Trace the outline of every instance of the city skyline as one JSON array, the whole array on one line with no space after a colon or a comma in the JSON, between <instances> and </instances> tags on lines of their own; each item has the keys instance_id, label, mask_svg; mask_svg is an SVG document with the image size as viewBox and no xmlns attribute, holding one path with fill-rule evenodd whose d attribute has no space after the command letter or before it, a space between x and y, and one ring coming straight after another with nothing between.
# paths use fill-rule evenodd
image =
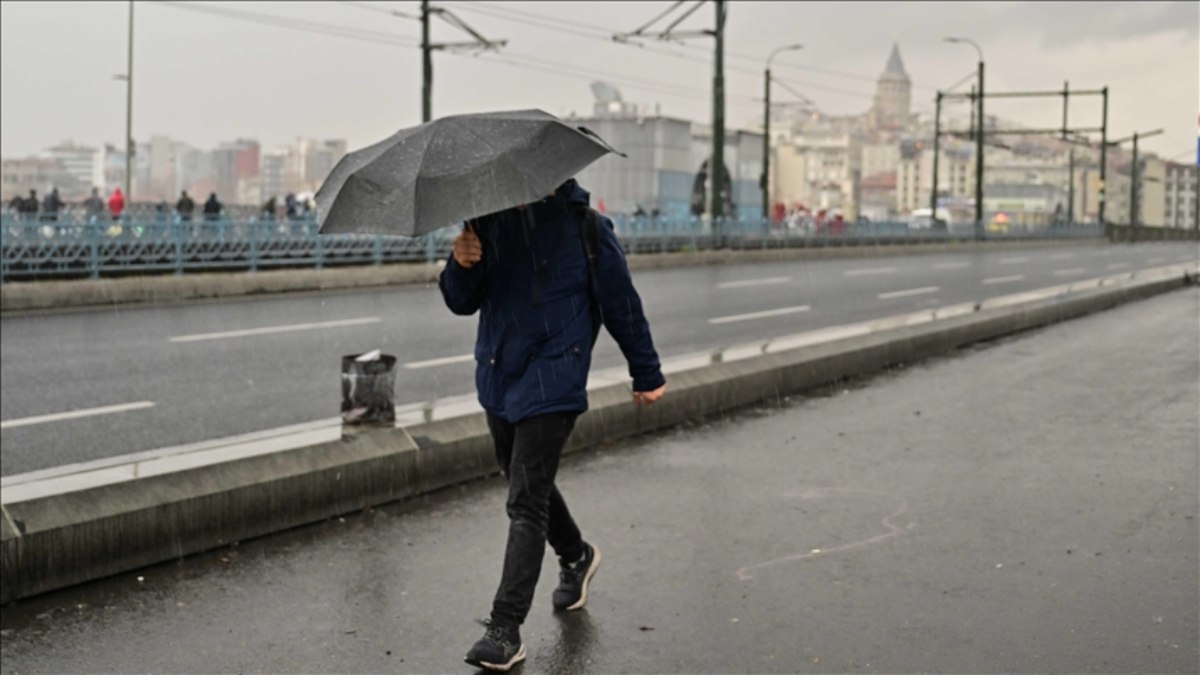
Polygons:
<instances>
[{"instance_id":1,"label":"city skyline","mask_svg":"<svg viewBox=\"0 0 1200 675\"><path fill-rule=\"evenodd\" d=\"M869 108L875 82L895 41L913 78L913 111L930 114L934 90L950 86L973 69L976 58L970 47L941 43L943 33L974 37L984 49L988 90L1060 89L1065 79L1075 88L1110 86L1110 138L1163 126L1165 135L1146 141L1143 149L1177 161L1195 151L1197 6L1181 3L866 5L731 3L726 60L728 127L761 126L761 66L751 58L783 44L804 42L805 50L776 59L775 76L829 114L858 114ZM352 150L420 121L419 24L387 12L416 13L417 2L368 3L238 3L236 11L287 18L292 28L242 15L212 15L185 9L186 3L136 3L133 136L138 141L164 134L204 149L240 137L258 138L265 150L301 138L346 138ZM510 40L507 48L475 58L441 52L434 54L434 116L488 109L539 107L557 115L587 114L593 100L587 84L597 79L613 83L632 102L655 107L664 114L705 123L711 120L711 40L650 44L641 50L602 39L609 32L629 32L666 8L666 3L639 3L614 17L608 3L442 3L489 38ZM111 79L125 67L126 3L80 3L63 12L39 4L3 3L3 156L32 156L67 138L86 145L122 144L125 112L124 84ZM1055 125L1061 118L1060 101L1016 105L998 100L987 111L1028 124ZM1071 103L1072 123L1098 123L1099 105ZM434 26L435 41L460 40L467 36L443 23ZM33 27L52 18L58 38L39 42ZM705 28L712 18L701 9L680 27ZM314 24L350 37L310 32ZM231 11L233 6L213 3L205 8ZM79 100L90 101L86 114L80 114Z\"/></svg>"}]
</instances>

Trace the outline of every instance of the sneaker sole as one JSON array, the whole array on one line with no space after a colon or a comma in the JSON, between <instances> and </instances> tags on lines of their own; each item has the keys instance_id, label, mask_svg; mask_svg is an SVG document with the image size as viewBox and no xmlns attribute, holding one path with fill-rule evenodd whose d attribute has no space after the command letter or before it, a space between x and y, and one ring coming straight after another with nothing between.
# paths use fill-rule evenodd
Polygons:
<instances>
[{"instance_id":1,"label":"sneaker sole","mask_svg":"<svg viewBox=\"0 0 1200 675\"><path fill-rule=\"evenodd\" d=\"M494 671L505 672L509 671L512 667L526 659L526 649L523 642L518 651L507 663L501 664L495 664L483 661L464 660L470 665Z\"/></svg>"},{"instance_id":2,"label":"sneaker sole","mask_svg":"<svg viewBox=\"0 0 1200 675\"><path fill-rule=\"evenodd\" d=\"M601 553L599 548L593 545L593 559L581 585L581 594L580 599L573 604L565 608L565 611L572 611L580 609L584 607L588 598L588 590L590 581L597 570L602 558Z\"/></svg>"}]
</instances>

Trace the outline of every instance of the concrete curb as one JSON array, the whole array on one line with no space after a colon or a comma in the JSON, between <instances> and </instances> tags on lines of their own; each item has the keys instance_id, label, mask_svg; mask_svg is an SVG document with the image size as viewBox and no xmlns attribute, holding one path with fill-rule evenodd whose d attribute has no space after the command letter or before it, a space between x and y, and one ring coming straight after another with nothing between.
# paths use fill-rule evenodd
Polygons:
<instances>
[{"instance_id":1,"label":"concrete curb","mask_svg":"<svg viewBox=\"0 0 1200 675\"><path fill-rule=\"evenodd\" d=\"M197 463L185 456L161 457L95 471L94 475L70 476L6 488L0 530L0 599L3 603L168 560L495 474L489 430L481 412L401 427L343 433L336 427L303 429L277 438L258 438L228 449L225 461ZM591 409L580 418L567 451L571 452L846 379L952 352L962 346L1062 321L1192 284L1198 273L1194 267L1174 266L1147 273L1114 277L1025 303L955 308L945 319L933 313L920 324L887 326L871 334L795 348L767 343L753 350L725 351L722 361L672 374L670 395L661 403L643 410L632 406L625 384L606 386L589 392Z\"/></svg>"},{"instance_id":2,"label":"concrete curb","mask_svg":"<svg viewBox=\"0 0 1200 675\"><path fill-rule=\"evenodd\" d=\"M9 313L47 310L164 304L288 293L316 292L436 283L442 267L440 263L403 263L397 264L305 269L147 276L92 280L11 282L0 285L0 312ZM970 252L976 250L1009 250L1057 247L1095 241L1090 239L987 242L952 242L921 244L875 244L869 241L853 244L832 239L827 245L796 248L703 251L662 254L636 254L628 257L632 270L672 268L706 265Z\"/></svg>"}]
</instances>

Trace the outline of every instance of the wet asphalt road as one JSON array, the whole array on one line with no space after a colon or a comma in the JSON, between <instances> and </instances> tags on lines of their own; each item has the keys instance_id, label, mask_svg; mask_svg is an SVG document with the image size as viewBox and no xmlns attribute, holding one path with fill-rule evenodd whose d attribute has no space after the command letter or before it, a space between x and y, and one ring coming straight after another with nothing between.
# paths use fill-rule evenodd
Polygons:
<instances>
[{"instance_id":1,"label":"wet asphalt road","mask_svg":"<svg viewBox=\"0 0 1200 675\"><path fill-rule=\"evenodd\" d=\"M1200 290L1187 289L882 375L854 386L644 437L566 459L559 484L586 535L605 554L586 611L563 616L550 611L551 556L523 634L530 651L523 673L976 672L1196 673L1200 669L1198 477L1200 449ZM498 576L505 531L503 483L489 480L19 603L3 610L0 656L6 672L473 672L460 658L482 630L470 620L486 613Z\"/></svg>"},{"instance_id":2,"label":"wet asphalt road","mask_svg":"<svg viewBox=\"0 0 1200 675\"><path fill-rule=\"evenodd\" d=\"M451 357L468 357L463 361L399 372L396 401L401 404L470 393L474 383L471 355L477 318L456 317L447 311L435 286L255 298L231 302L4 317L0 322L5 337L0 345L0 418L6 422L97 407L146 402L154 405L107 415L55 421L3 429L0 474L7 475L335 417L340 405L339 357L381 347L406 365ZM1200 252L1193 242L1124 245L1084 242L1049 248L749 264L638 271L635 276L660 354L668 357L1102 276L1195 259ZM376 321L315 329L172 342L174 338L347 320ZM624 361L611 338L600 337L594 367L620 367ZM809 309L779 315L770 312L799 307ZM711 320L740 316L744 319L715 323Z\"/></svg>"}]
</instances>

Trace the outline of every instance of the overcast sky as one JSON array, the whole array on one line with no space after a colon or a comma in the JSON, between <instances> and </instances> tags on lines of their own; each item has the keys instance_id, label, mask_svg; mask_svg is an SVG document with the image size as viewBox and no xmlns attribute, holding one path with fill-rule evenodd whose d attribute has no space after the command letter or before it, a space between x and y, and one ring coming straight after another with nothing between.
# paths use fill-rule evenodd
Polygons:
<instances>
[{"instance_id":1,"label":"overcast sky","mask_svg":"<svg viewBox=\"0 0 1200 675\"><path fill-rule=\"evenodd\" d=\"M774 74L831 114L865 111L894 41L914 83L914 109L932 111L935 89L951 86L974 69L977 55L969 45L943 43L948 34L974 39L984 51L987 91L1062 89L1064 79L1077 89L1110 88L1110 138L1162 127L1166 133L1141 147L1181 161L1194 161L1200 102L1200 5L1194 2L866 3L731 2L728 15L726 88L729 126L749 126L760 120L764 57L778 46L803 42L804 50L778 56ZM421 86L420 23L388 12L417 13L418 1L352 3L292 2L188 3L138 2L135 8L134 137L164 134L205 149L238 137L255 137L269 148L301 137L346 138L353 149L420 122ZM482 3L449 1L440 3L488 38L509 40L499 54L435 54L434 116L486 110L538 107L559 115L591 112L590 82L601 78L619 87L628 101L661 106L662 113L708 123L711 119L712 39L703 37L680 44L651 42L645 50L613 43L607 35L632 31L671 6L668 2L546 2ZM125 124L125 87L112 76L125 71L128 12L127 2L4 2L0 4L0 153L7 157L36 153L65 138L92 145L121 142ZM988 101L988 111L1024 124L1053 127L1061 124L1061 100L1007 101ZM1071 124L1100 126L1100 98L1078 98L1071 101ZM709 2L675 30L710 28L715 10ZM433 41L463 41L468 35L445 22L434 21ZM195 11L196 6L240 14L239 18ZM772 95L779 101L792 96L781 88Z\"/></svg>"}]
</instances>

